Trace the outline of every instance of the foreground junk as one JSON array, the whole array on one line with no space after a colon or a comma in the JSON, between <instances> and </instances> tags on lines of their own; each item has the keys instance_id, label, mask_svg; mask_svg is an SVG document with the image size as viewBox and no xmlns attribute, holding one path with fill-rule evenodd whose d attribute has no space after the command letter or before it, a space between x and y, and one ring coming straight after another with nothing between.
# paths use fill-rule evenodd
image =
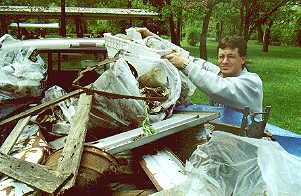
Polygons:
<instances>
[{"instance_id":1,"label":"foreground junk","mask_svg":"<svg viewBox=\"0 0 301 196\"><path fill-rule=\"evenodd\" d=\"M185 180L172 188L151 195L162 196L169 195L180 196L184 195L195 196L202 195L206 196L235 195L245 195L249 196L258 195L271 195L275 196L286 195L295 195L300 192L301 184L300 179L301 175L299 171L301 168L300 159L288 153L277 143L262 139L256 139L237 136L229 133L216 131L209 142L199 145L187 162L184 170L186 174Z\"/></svg>"},{"instance_id":2,"label":"foreground junk","mask_svg":"<svg viewBox=\"0 0 301 196\"><path fill-rule=\"evenodd\" d=\"M43 88L40 84L46 76L46 70L39 56L31 49L15 50L11 53L0 50L3 59L8 58L0 67L7 78L13 78L28 86L22 95L22 87L2 82L0 87L1 105L1 133L3 140L0 150L0 171L3 175L0 180L0 195L40 195L44 194L75 195L171 195L240 195L245 192L276 195L278 187L283 187L282 191L296 191L300 184L297 180L295 188L284 183L280 185L279 177L271 178L273 167L287 175L291 172L266 161L270 159L279 159L299 170L296 159L289 156L271 141L244 138L225 133L214 132L211 140L195 149L193 145L181 148L194 151L184 167L181 161L169 148L170 142L178 145L190 143L190 139L185 140L182 134L184 129L192 139L193 129L199 132L198 126L219 117L219 112L174 112L175 105L183 103L194 92L195 88L184 75L180 73L166 60L161 59L161 56L170 53L172 48L176 47L188 55L186 51L158 37L150 37L143 39L132 29L128 29L126 35L121 34L117 35L105 34L105 42L110 60L107 68L94 83L84 86L75 80L77 90L67 93L60 87L54 86L44 91L43 97L38 104L9 117L4 117L16 109L11 101L21 98L40 96ZM13 68L14 62L20 63L16 56L24 57L22 62L29 64L23 68L34 66L35 74L18 75L20 66ZM17 41L6 35L0 39L4 44ZM294 172L292 179L299 179L298 172ZM181 139L176 141L175 135ZM98 63L102 66L107 63ZM267 145L269 150L265 152ZM280 162L276 160L272 163Z\"/></svg>"}]
</instances>

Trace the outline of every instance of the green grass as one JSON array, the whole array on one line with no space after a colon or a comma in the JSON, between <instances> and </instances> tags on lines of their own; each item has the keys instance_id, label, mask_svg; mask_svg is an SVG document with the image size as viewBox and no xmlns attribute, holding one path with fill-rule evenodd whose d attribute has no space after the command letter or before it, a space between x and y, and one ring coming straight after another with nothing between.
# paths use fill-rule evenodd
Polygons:
<instances>
[{"instance_id":1,"label":"green grass","mask_svg":"<svg viewBox=\"0 0 301 196\"><path fill-rule=\"evenodd\" d=\"M285 46L270 46L268 54L261 51L262 46L252 41L248 41L248 65L251 71L257 73L261 78L263 82L264 96L264 107L271 104L272 108L270 115L269 123L273 124L282 128L296 132L301 133L301 48ZM216 64L216 49L217 43L214 41L208 41L207 44L208 56L208 60ZM197 90L191 98L192 102L196 104L208 104L207 97ZM187 42L182 42L182 46L191 53L192 56L199 57L199 48L188 46Z\"/></svg>"}]
</instances>

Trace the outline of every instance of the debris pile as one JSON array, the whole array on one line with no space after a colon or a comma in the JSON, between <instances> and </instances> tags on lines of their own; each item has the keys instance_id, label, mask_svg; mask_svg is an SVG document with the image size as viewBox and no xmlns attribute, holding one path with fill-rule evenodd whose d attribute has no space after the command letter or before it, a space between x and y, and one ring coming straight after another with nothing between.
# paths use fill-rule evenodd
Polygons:
<instances>
[{"instance_id":1,"label":"debris pile","mask_svg":"<svg viewBox=\"0 0 301 196\"><path fill-rule=\"evenodd\" d=\"M0 193L4 195L57 194L73 195L75 193L83 192L92 194L106 191L106 186L110 181L111 177L121 176L126 173L137 177L137 165L129 155L125 160L118 153L146 144L191 126L202 123L205 119L218 117L210 113L203 116L195 115L179 115L165 123L164 119L171 117L174 108L181 96L185 99L188 98L188 94L181 94L181 76L177 69L166 60L161 59L156 53L152 52L150 56L138 52L133 53L124 50L120 50L105 62L99 63L102 69L106 68L95 82L81 87L79 79L85 76L80 73L78 80L74 80L74 87L78 89L68 93L58 86L54 86L46 89L47 79L47 67L35 48L13 48L9 47L4 50L0 50L0 88L1 128L2 144L0 150L0 169L3 175L0 180ZM7 44L19 42L8 35L1 37L1 44ZM141 47L155 47L157 43L147 44L141 42ZM128 141L118 141L109 137L128 138ZM137 43L135 41L127 39L129 45ZM103 140L113 142L115 145L107 144ZM146 182L149 188L153 188L150 182ZM125 133L126 137L118 136ZM108 52L111 46L107 45ZM128 37L130 33L122 36ZM20 105L25 107L20 110ZM106 146L99 147L102 143ZM90 67L88 71L94 70ZM155 191L145 191L150 193Z\"/></svg>"},{"instance_id":2,"label":"debris pile","mask_svg":"<svg viewBox=\"0 0 301 196\"><path fill-rule=\"evenodd\" d=\"M73 83L74 91L67 92L57 85L46 89L43 82L47 80L47 69L43 61L34 48L24 49L0 50L0 55L3 60L0 65L0 82L1 134L3 142L0 148L0 171L3 175L0 179L0 195L41 195L45 194L58 195L112 195L116 192L123 190L135 190L139 195L148 195L162 189L160 184L156 185L155 178L163 176L152 173L155 163L147 164L143 163L140 153L138 157L132 150L142 146L147 148L143 153L153 152L153 142L162 138L192 127L197 126L219 117L219 113L211 112L192 112L174 113L175 106L184 102L195 91L195 86L167 60L160 57L171 52L175 47L189 57L188 52L161 38L151 36L143 39L132 29L128 29L126 34L111 35L105 33L105 44L107 48L109 58L94 67L90 67L80 72L77 79ZM182 163L171 153L163 152L156 158L160 159L164 157L164 168L175 169L182 169ZM80 81L86 72L99 68L104 69L93 83L83 85ZM22 97L22 104L27 108L17 111L15 107L12 111L7 109L18 105L12 103ZM0 39L3 45L18 41L7 35ZM134 189L151 189L144 192L138 192ZM33 97L38 97L40 101L32 103ZM184 173L177 172L178 176L185 178ZM161 178L158 182L164 183L165 179Z\"/></svg>"}]
</instances>

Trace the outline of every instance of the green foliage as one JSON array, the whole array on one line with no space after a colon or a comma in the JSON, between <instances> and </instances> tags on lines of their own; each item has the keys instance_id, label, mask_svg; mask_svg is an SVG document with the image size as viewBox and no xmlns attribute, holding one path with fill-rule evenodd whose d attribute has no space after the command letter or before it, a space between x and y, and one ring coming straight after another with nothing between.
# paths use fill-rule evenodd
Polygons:
<instances>
[{"instance_id":1,"label":"green foliage","mask_svg":"<svg viewBox=\"0 0 301 196\"><path fill-rule=\"evenodd\" d=\"M200 32L198 30L192 29L191 31L187 33L187 42L190 44L188 45L195 46L198 44L199 44L200 40Z\"/></svg>"},{"instance_id":2,"label":"green foliage","mask_svg":"<svg viewBox=\"0 0 301 196\"><path fill-rule=\"evenodd\" d=\"M271 32L271 39L272 43L275 42L279 42L283 45L292 45L294 44L296 39L296 35L295 30L299 29L297 24L298 20L301 16L301 13L299 12L291 6L287 6L287 7L282 8L274 15L273 20L275 21L272 27Z\"/></svg>"},{"instance_id":3,"label":"green foliage","mask_svg":"<svg viewBox=\"0 0 301 196\"><path fill-rule=\"evenodd\" d=\"M149 108L147 104L145 104L144 109L144 116L145 118L142 123L142 127L144 134L144 136L147 136L157 133L157 132L152 126L150 122L149 115Z\"/></svg>"}]
</instances>

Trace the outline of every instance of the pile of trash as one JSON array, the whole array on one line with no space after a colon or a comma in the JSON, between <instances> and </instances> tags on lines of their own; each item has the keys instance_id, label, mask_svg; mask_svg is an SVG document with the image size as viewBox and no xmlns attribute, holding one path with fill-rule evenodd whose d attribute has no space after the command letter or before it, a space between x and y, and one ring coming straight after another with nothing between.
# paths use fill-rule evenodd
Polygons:
<instances>
[{"instance_id":1,"label":"pile of trash","mask_svg":"<svg viewBox=\"0 0 301 196\"><path fill-rule=\"evenodd\" d=\"M161 54L166 53L176 46L165 40L148 38L143 41L131 37L132 31L127 31L126 35L107 36L116 38L126 42L129 47L138 43L141 50L135 52L122 49L112 54L109 39L106 40L109 58L115 57L116 61L108 65L106 69L95 82L85 86L79 86L78 90L68 93L58 85L45 89L47 80L47 67L35 48L12 48L0 51L0 88L1 126L6 128L2 135L1 160L5 160L7 167L2 173L7 174L0 179L0 193L4 195L21 195L38 194L42 192L55 193L64 181L73 177L69 176L52 174L51 170L59 164L61 160L57 158L57 151L67 153L60 150L67 144L68 138L80 133L75 132L81 128L74 129L76 111L81 110L81 104L79 94L88 93L84 89L124 96L130 96L135 98L117 99L104 95L93 94L86 127L87 133L86 141L99 139L96 132L105 132L105 130L114 130L120 132L137 128L142 126L149 126L153 123L171 117L175 106L184 102L193 94L195 88L184 75L179 72L168 60L161 58L156 48L160 49ZM78 175L82 177L83 184L87 187L90 181L99 181L99 173L108 174L116 174L116 169L111 169L120 163L118 159L112 166L115 158L100 151L98 152L85 146L81 164L81 168L85 165L84 161L90 152L98 154L102 157L103 163L108 162L108 166L98 170L97 175L90 170L80 169ZM28 180L28 174L24 169L28 167L41 171L40 182ZM25 104L11 104L18 99L33 99L39 97L40 103L36 102L32 105ZM19 41L7 34L0 38L1 45L11 44ZM81 142L79 138L77 146L83 146L85 139ZM143 53L144 48L149 48L151 52ZM17 110L24 105L27 111ZM53 179L46 187L47 178ZM47 170L40 168L39 165L46 165ZM87 173L92 175L91 179L86 179ZM76 136L85 138L85 134ZM42 174L45 170L49 175ZM20 169L20 163L25 165ZM76 181L76 187L80 186Z\"/></svg>"},{"instance_id":2,"label":"pile of trash","mask_svg":"<svg viewBox=\"0 0 301 196\"><path fill-rule=\"evenodd\" d=\"M164 97L168 99L164 102L152 101L145 102L138 100L107 99L106 97L95 95L92 108L90 115L91 119L90 124L90 128L103 127L116 129L122 127L137 127L142 122L138 122L143 118L145 103L149 108L149 117L151 122L156 122L164 119L170 117L176 104L182 104L193 94L196 88L188 79L184 74L179 71L166 59L162 59L161 56L168 53L175 48L181 50L188 56L188 52L164 39L154 38L152 36L142 39L141 34L131 28L127 30L127 34L118 34L113 36L109 33L104 34L106 47L108 52L108 56L118 58L116 62L111 64L109 69L105 72L92 84L92 88L98 90L126 95L142 96L149 97Z\"/></svg>"},{"instance_id":3,"label":"pile of trash","mask_svg":"<svg viewBox=\"0 0 301 196\"><path fill-rule=\"evenodd\" d=\"M141 195L163 196L168 195L202 196L259 195L295 195L300 189L300 160L288 154L277 143L261 139L248 138L222 132L213 132L212 137L209 141L197 147L184 167L180 161L170 153L159 153L157 159L148 159L154 163L147 166L146 161L138 163L130 149L155 141L148 138L156 136L152 124L159 123L162 129L185 130L190 121L193 127L209 120L208 115L199 121L199 114L188 120L179 115L174 123L174 108L179 104L185 103L194 92L196 88L183 73L179 72L169 61L161 57L177 49L189 58L189 52L157 36L142 37L133 27L122 34L113 35L107 32L104 39L110 61L106 68L93 83L83 86L76 84L76 90L68 93L58 85L46 89L44 84L47 79L47 66L34 48L12 48L8 50L0 50L0 122L1 130L0 167L2 175L0 179L0 195L42 195L48 193L54 195L79 195L113 195L114 191L137 189L137 184L131 184L131 180L144 184L140 188L150 190L134 193ZM166 184L163 173L167 171L160 164L175 172L180 179L174 187L163 190L159 180ZM29 105L25 103L15 105L14 101L26 98L32 99L40 97L40 102ZM1 45L13 43L20 41L5 34L0 40ZM117 145L126 144L137 142L125 150ZM121 150L115 153L106 149L104 145ZM141 129L148 129L149 136L139 134ZM163 121L171 120L173 124L160 124ZM123 183L116 180L116 176L122 177ZM218 118L211 111L210 118ZM26 110L18 111L25 104ZM159 139L168 135L165 133L160 135ZM138 164L145 167L142 172ZM151 177L146 178L146 170ZM99 145L93 145L94 140ZM154 173L149 172L153 169Z\"/></svg>"}]
</instances>

